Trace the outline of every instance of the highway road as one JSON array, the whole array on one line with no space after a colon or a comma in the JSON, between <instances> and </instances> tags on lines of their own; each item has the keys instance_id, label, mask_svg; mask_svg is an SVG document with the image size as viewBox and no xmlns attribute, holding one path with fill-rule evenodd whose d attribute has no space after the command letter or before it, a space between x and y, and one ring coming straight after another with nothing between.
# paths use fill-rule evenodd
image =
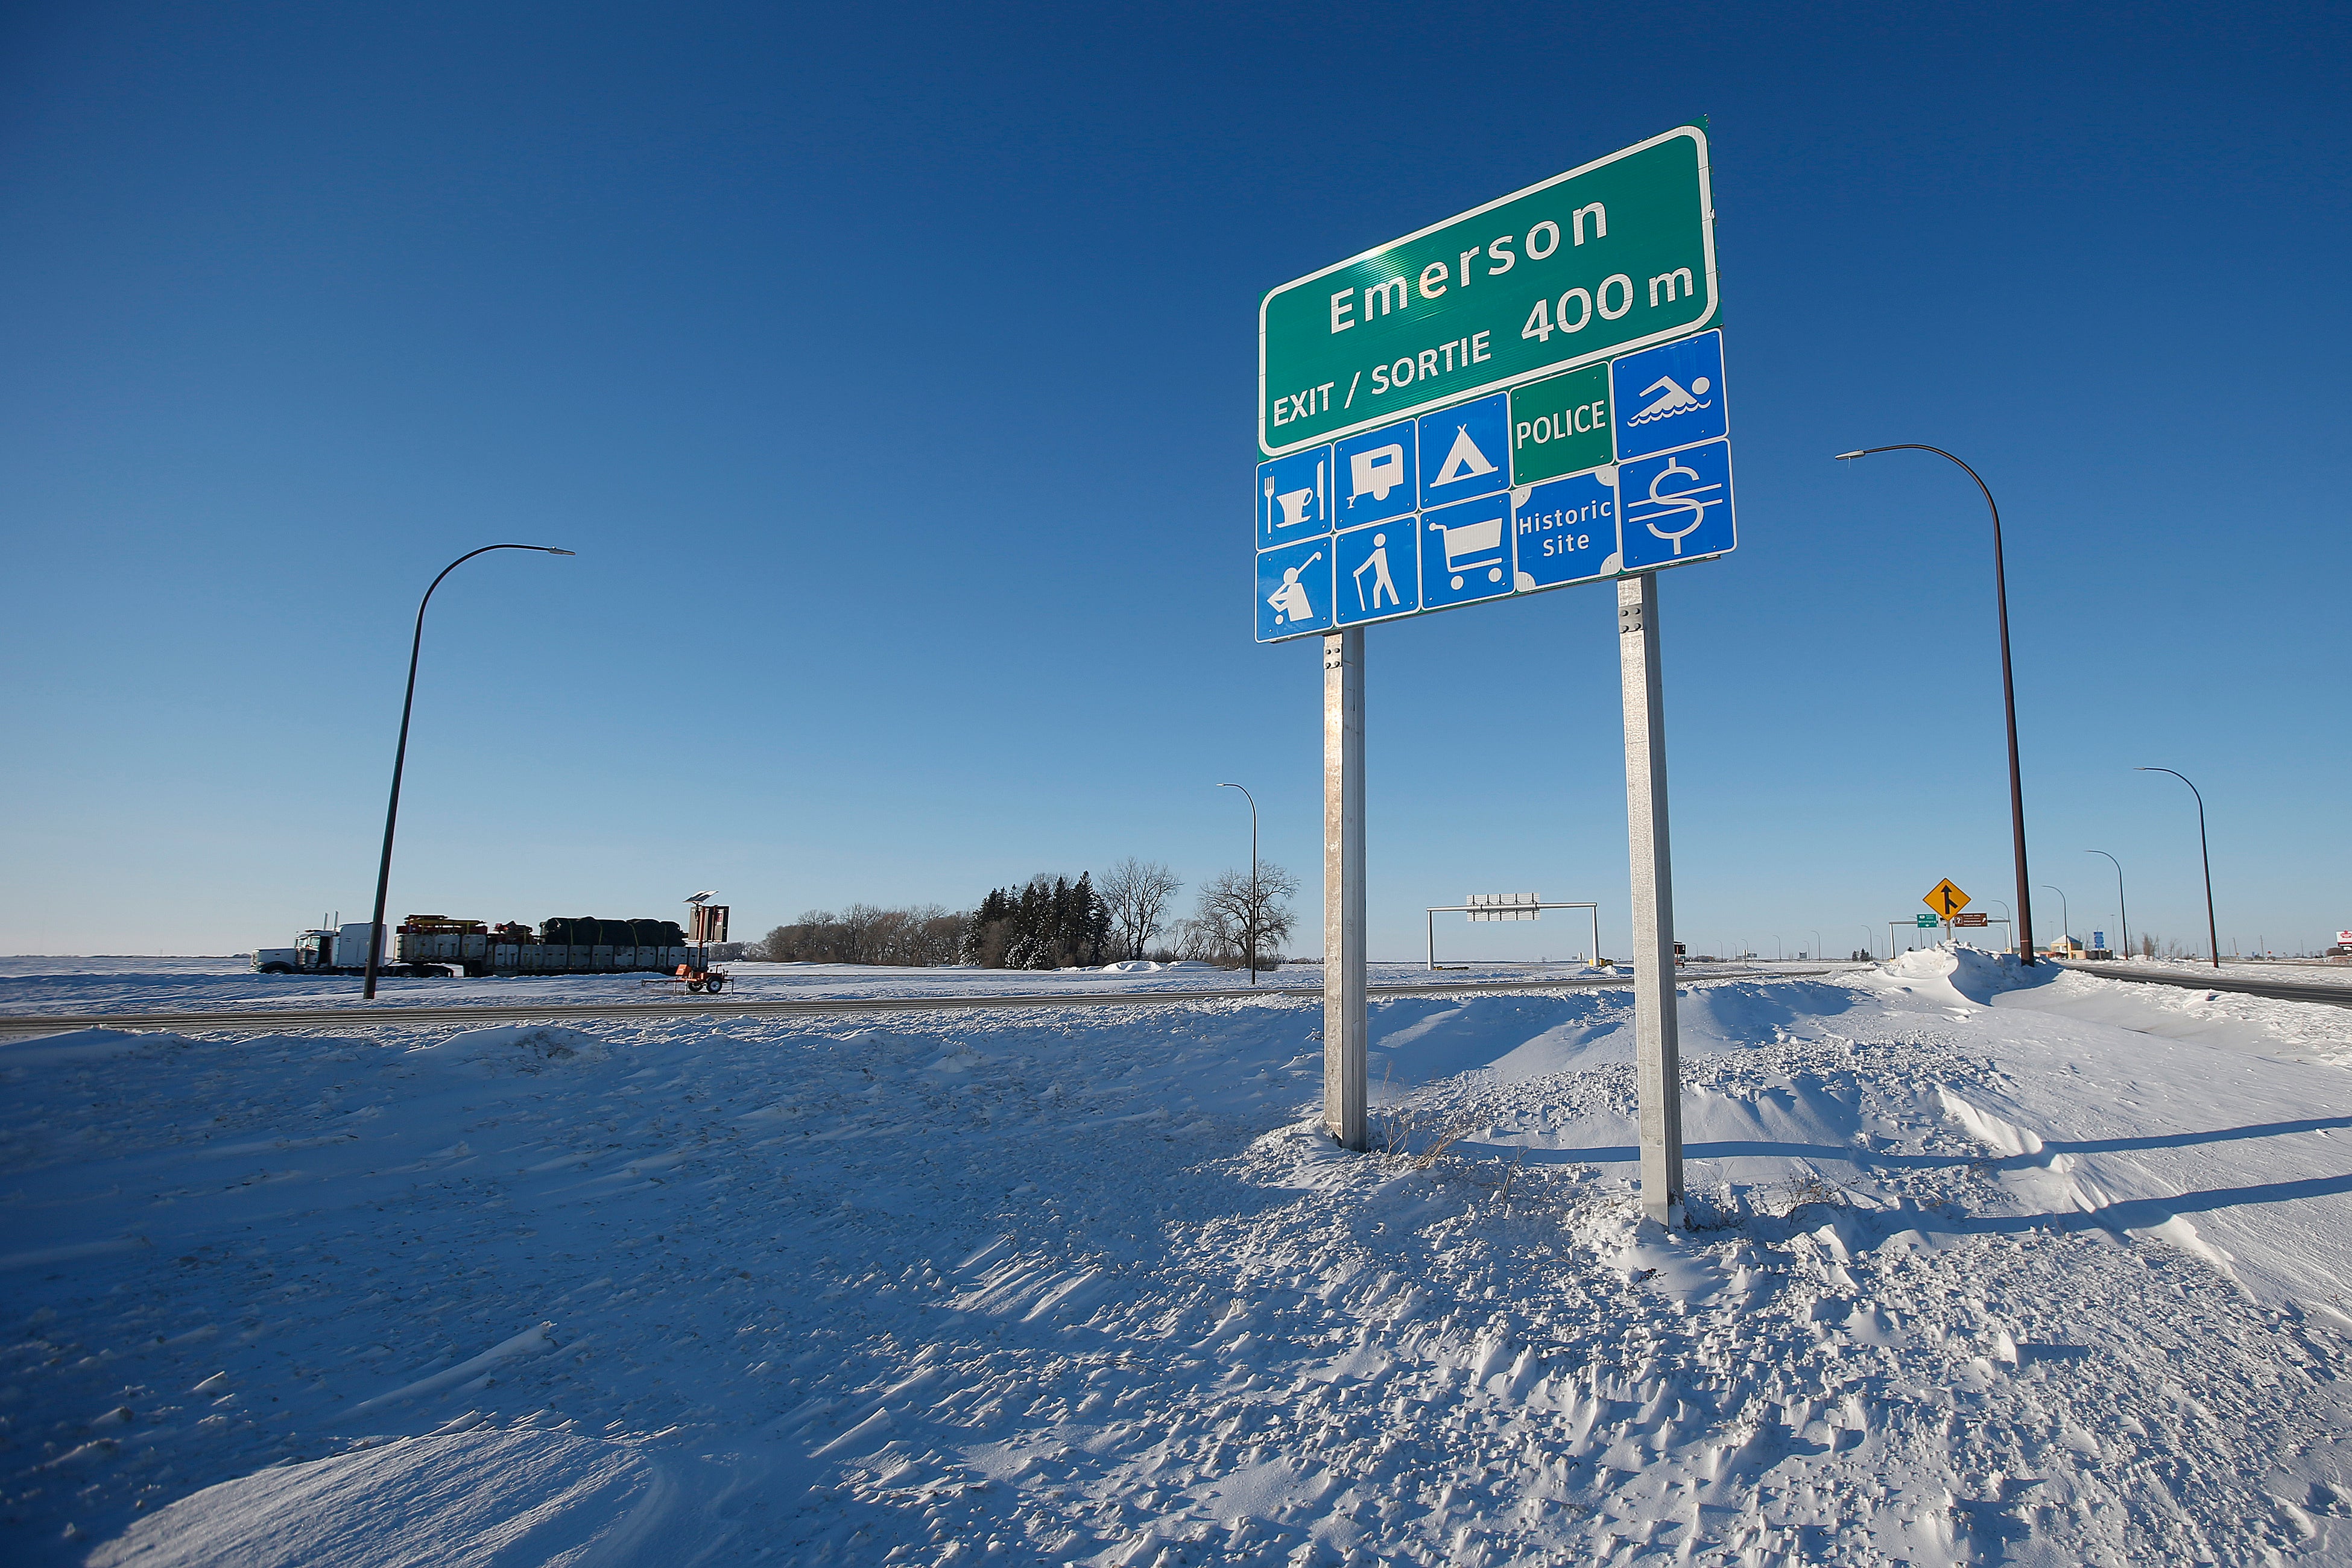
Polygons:
<instances>
[{"instance_id":1,"label":"highway road","mask_svg":"<svg viewBox=\"0 0 2352 1568\"><path fill-rule=\"evenodd\" d=\"M85 1028L173 1032L194 1035L334 1032L426 1026L484 1026L520 1023L627 1022L665 1019L849 1015L939 1010L1178 1005L1202 1000L1276 996L1296 999L1320 998L1319 986L1140 990L847 998L773 998L730 996L570 1003L340 1005L329 1007L223 1008L172 1012L0 1016L0 1041L18 1040ZM1367 994L1381 997L1622 987L1630 984L1630 975L1373 984ZM1860 964L1823 964L1803 973L1826 974ZM1732 978L1769 972L1732 971L1693 978Z\"/></svg>"},{"instance_id":2,"label":"highway road","mask_svg":"<svg viewBox=\"0 0 2352 1568\"><path fill-rule=\"evenodd\" d=\"M0 1039L16 1039L82 1028L169 1031L190 1034L341 1032L384 1027L455 1025L471 1026L520 1023L632 1022L667 1019L816 1016L948 1010L1181 1004L1199 1000L1259 997L1320 998L1321 987L1238 988L824 998L707 997L572 1003L342 1005L44 1016L21 1015L0 1017ZM1370 986L1370 994L1592 988L1629 984L1623 977Z\"/></svg>"},{"instance_id":3,"label":"highway road","mask_svg":"<svg viewBox=\"0 0 2352 1568\"><path fill-rule=\"evenodd\" d=\"M2283 1000L2318 1003L2352 1008L2352 984L2267 980L2222 975L2210 978L2139 970L2120 965L2077 962L2062 962L2061 967L2106 978L2171 985L2187 989L2236 992Z\"/></svg>"}]
</instances>

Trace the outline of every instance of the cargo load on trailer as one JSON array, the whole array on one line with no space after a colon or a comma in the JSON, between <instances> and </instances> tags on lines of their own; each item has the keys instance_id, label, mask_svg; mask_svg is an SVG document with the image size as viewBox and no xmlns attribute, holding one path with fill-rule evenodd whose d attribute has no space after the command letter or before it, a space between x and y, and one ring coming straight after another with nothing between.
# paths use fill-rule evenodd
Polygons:
<instances>
[{"instance_id":1,"label":"cargo load on trailer","mask_svg":"<svg viewBox=\"0 0 2352 1568\"><path fill-rule=\"evenodd\" d=\"M651 919L616 920L599 917L552 917L534 928L514 921L499 924L441 914L411 914L385 935L378 961L379 973L434 977L557 973L677 973L691 958L687 934L676 921ZM364 974L371 926L359 922L301 931L293 947L254 950L252 967L263 973Z\"/></svg>"}]
</instances>

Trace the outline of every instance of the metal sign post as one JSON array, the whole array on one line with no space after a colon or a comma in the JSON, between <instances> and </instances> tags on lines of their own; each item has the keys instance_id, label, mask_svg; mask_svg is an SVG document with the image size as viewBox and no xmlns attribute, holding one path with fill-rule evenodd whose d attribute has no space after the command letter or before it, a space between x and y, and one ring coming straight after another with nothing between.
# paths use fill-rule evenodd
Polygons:
<instances>
[{"instance_id":1,"label":"metal sign post","mask_svg":"<svg viewBox=\"0 0 2352 1568\"><path fill-rule=\"evenodd\" d=\"M1640 1062L1643 1208L1653 1219L1679 1223L1683 1184L1671 891L1654 574L1734 552L1738 544L1706 134L1696 124L1673 130L1267 291L1260 304L1252 612L1260 643L1320 637L1325 668L1325 1124L1337 1142L1356 1151L1367 1145L1362 626L1593 582L1619 579Z\"/></svg>"},{"instance_id":2,"label":"metal sign post","mask_svg":"<svg viewBox=\"0 0 2352 1568\"><path fill-rule=\"evenodd\" d=\"M1368 1085L1365 894L1363 630L1350 627L1324 637L1324 888L1325 926L1324 1122L1340 1146L1361 1152L1367 1146Z\"/></svg>"},{"instance_id":3,"label":"metal sign post","mask_svg":"<svg viewBox=\"0 0 2352 1568\"><path fill-rule=\"evenodd\" d=\"M1617 584L1629 828L1640 1150L1641 1205L1644 1217L1669 1227L1681 1225L1684 1184L1676 1004L1673 970L1673 913L1656 574L1622 578Z\"/></svg>"}]
</instances>

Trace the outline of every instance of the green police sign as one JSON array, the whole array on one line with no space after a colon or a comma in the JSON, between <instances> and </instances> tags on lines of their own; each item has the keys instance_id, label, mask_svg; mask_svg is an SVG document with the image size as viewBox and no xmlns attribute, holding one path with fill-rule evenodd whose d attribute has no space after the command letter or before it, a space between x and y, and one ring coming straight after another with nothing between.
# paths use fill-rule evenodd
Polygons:
<instances>
[{"instance_id":1,"label":"green police sign","mask_svg":"<svg viewBox=\"0 0 2352 1568\"><path fill-rule=\"evenodd\" d=\"M1613 441L1609 405L1609 366L1597 364L1515 387L1510 397L1512 472L1514 483L1521 485L1595 468L1612 461Z\"/></svg>"},{"instance_id":2,"label":"green police sign","mask_svg":"<svg viewBox=\"0 0 2352 1568\"><path fill-rule=\"evenodd\" d=\"M1717 293L1706 139L1703 129L1686 125L1269 291L1261 303L1258 439L1269 458L1377 426L1441 405L1699 331L1716 319Z\"/></svg>"}]
</instances>

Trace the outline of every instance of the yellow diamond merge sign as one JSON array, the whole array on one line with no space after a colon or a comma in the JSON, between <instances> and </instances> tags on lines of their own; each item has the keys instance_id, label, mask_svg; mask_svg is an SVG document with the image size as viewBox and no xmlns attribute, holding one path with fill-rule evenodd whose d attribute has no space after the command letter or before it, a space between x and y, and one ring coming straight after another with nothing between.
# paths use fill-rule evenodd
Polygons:
<instances>
[{"instance_id":1,"label":"yellow diamond merge sign","mask_svg":"<svg viewBox=\"0 0 2352 1568\"><path fill-rule=\"evenodd\" d=\"M1946 878L1923 897L1923 901L1948 921L1971 901L1969 896Z\"/></svg>"}]
</instances>

